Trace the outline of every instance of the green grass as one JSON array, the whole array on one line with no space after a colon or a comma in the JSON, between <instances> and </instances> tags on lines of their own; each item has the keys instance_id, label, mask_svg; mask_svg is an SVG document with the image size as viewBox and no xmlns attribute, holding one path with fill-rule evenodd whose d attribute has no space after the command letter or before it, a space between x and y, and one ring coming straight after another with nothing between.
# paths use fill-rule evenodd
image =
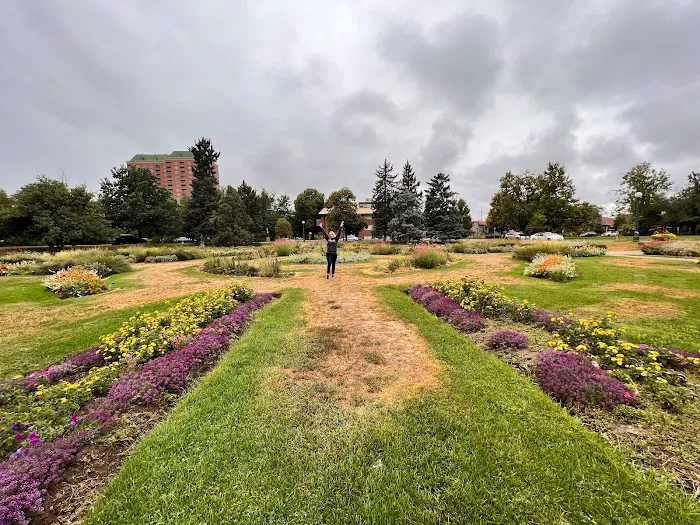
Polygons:
<instances>
[{"instance_id":1,"label":"green grass","mask_svg":"<svg viewBox=\"0 0 700 525\"><path fill-rule=\"evenodd\" d=\"M44 368L59 361L68 356L96 345L102 337L117 330L126 319L138 312L151 312L163 306L166 300L139 307L133 307L115 310L108 310L99 316L53 324L39 328L27 335L20 335L0 346L0 378Z\"/></svg>"},{"instance_id":2,"label":"green grass","mask_svg":"<svg viewBox=\"0 0 700 525\"><path fill-rule=\"evenodd\" d=\"M339 409L331 402L334 392L321 383L290 381L277 365L300 368L312 367L323 348L305 333L295 330L302 322L303 294L298 290L286 291L281 299L264 309L250 329L195 390L183 398L168 418L138 445L104 495L85 519L85 523L156 524L235 523L239 524L452 523L583 523L668 524L697 523L698 508L676 490L641 475L618 452L581 425L536 388L496 358L479 349L392 287L381 289L382 298L401 319L416 326L444 367L441 389L389 407L367 406L362 410Z\"/></svg>"},{"instance_id":3,"label":"green grass","mask_svg":"<svg viewBox=\"0 0 700 525\"><path fill-rule=\"evenodd\" d=\"M463 259L455 263L426 270L417 269L406 271L382 274L370 273L366 271L360 270L360 272L363 276L377 279L381 279L399 276L414 275L431 275L438 274L455 270L467 268L475 262L471 259Z\"/></svg>"},{"instance_id":4,"label":"green grass","mask_svg":"<svg viewBox=\"0 0 700 525\"><path fill-rule=\"evenodd\" d=\"M679 312L669 318L662 316L635 316L635 311L623 311L615 312L624 318L620 322L628 329L630 338L635 341L646 341L700 352L700 273L684 271L674 266L661 265L657 268L621 266L614 265L609 258L577 258L576 263L580 276L572 281L561 283L540 279L521 277L526 263L521 261L508 273L522 278L522 284L506 284L505 289L507 294L521 300L527 300L542 308L563 312L586 306L599 306L603 316L609 307L606 303L627 298L652 303L669 304ZM698 297L672 298L654 291L636 291L607 288L604 285L626 284L660 286L672 289L697 292Z\"/></svg>"}]
</instances>

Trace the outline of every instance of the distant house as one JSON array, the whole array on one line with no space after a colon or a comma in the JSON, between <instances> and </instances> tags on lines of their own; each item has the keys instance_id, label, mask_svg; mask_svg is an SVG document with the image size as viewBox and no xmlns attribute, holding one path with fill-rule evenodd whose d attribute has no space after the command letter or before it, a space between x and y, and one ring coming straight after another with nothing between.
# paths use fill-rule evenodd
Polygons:
<instances>
[{"instance_id":1,"label":"distant house","mask_svg":"<svg viewBox=\"0 0 700 525\"><path fill-rule=\"evenodd\" d=\"M486 223L483 219L479 221L472 221L472 225L469 231L469 236L478 238L486 236Z\"/></svg>"},{"instance_id":2,"label":"distant house","mask_svg":"<svg viewBox=\"0 0 700 525\"><path fill-rule=\"evenodd\" d=\"M357 213L366 219L368 226L359 232L358 237L363 240L372 240L373 224L373 205L371 201L362 201L357 203ZM316 225L322 227L327 230L326 219L330 209L324 207L318 214L316 221Z\"/></svg>"},{"instance_id":3,"label":"distant house","mask_svg":"<svg viewBox=\"0 0 700 525\"><path fill-rule=\"evenodd\" d=\"M601 219L601 225L603 229L603 231L609 231L613 229L614 223L614 219L615 218L602 216Z\"/></svg>"}]
</instances>

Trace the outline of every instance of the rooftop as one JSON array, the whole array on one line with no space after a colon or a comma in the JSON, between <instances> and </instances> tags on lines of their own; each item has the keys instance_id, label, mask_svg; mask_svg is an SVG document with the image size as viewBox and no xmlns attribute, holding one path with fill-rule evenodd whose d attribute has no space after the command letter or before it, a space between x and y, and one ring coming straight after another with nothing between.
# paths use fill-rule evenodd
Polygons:
<instances>
[{"instance_id":1,"label":"rooftop","mask_svg":"<svg viewBox=\"0 0 700 525\"><path fill-rule=\"evenodd\" d=\"M193 158L193 154L188 151L178 151L176 150L169 154L137 154L132 157L128 162L158 162L163 161L167 159L178 158Z\"/></svg>"}]
</instances>

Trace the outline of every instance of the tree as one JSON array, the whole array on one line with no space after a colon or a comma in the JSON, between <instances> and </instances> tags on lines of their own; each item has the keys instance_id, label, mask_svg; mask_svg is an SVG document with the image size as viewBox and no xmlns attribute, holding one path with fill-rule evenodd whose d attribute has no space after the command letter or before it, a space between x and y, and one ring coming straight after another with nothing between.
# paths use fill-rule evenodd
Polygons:
<instances>
[{"instance_id":1,"label":"tree","mask_svg":"<svg viewBox=\"0 0 700 525\"><path fill-rule=\"evenodd\" d=\"M635 210L635 194L640 191L642 195L639 205L639 231L643 233L652 230L654 226L660 225L663 220L663 213L668 206L667 193L671 187L671 181L670 176L665 170L655 170L649 162L643 162L633 167L623 176L620 187L617 191L617 213L630 213L634 218Z\"/></svg>"},{"instance_id":2,"label":"tree","mask_svg":"<svg viewBox=\"0 0 700 525\"><path fill-rule=\"evenodd\" d=\"M377 169L375 173L377 177L373 191L373 210L374 236L386 239L388 232L388 225L392 217L392 202L397 189L396 179L397 175L393 173L393 166L385 159L384 163Z\"/></svg>"},{"instance_id":3,"label":"tree","mask_svg":"<svg viewBox=\"0 0 700 525\"><path fill-rule=\"evenodd\" d=\"M215 233L212 223L212 217L217 207L220 195L214 165L218 160L220 153L214 151L210 139L203 137L196 141L194 146L188 148L194 157L192 189L187 208L187 221L186 228L189 236L203 241L212 237Z\"/></svg>"},{"instance_id":4,"label":"tree","mask_svg":"<svg viewBox=\"0 0 700 525\"><path fill-rule=\"evenodd\" d=\"M14 212L14 201L4 190L0 190L0 241L7 241L10 235L10 222Z\"/></svg>"},{"instance_id":5,"label":"tree","mask_svg":"<svg viewBox=\"0 0 700 525\"><path fill-rule=\"evenodd\" d=\"M578 234L587 231L594 231L601 233L603 229L601 222L602 208L587 202L578 202L570 206L569 216L565 226L566 231Z\"/></svg>"},{"instance_id":6,"label":"tree","mask_svg":"<svg viewBox=\"0 0 700 525\"><path fill-rule=\"evenodd\" d=\"M277 238L288 238L292 236L292 228L290 223L286 218L281 217L277 219L275 227L275 234Z\"/></svg>"},{"instance_id":7,"label":"tree","mask_svg":"<svg viewBox=\"0 0 700 525\"><path fill-rule=\"evenodd\" d=\"M103 241L107 234L107 223L101 205L93 199L93 195L83 185L70 189L65 182L39 176L37 181L24 186L14 195L15 209L10 220L10 229L26 242L43 242L49 246L50 251L59 250L69 243L92 242Z\"/></svg>"},{"instance_id":8,"label":"tree","mask_svg":"<svg viewBox=\"0 0 700 525\"><path fill-rule=\"evenodd\" d=\"M327 226L332 230L338 230L341 221L345 221L344 230L345 234L358 234L362 229L367 227L367 221L357 213L357 207L356 198L353 192L349 188L345 187L330 194L325 206L330 210L327 216Z\"/></svg>"},{"instance_id":9,"label":"tree","mask_svg":"<svg viewBox=\"0 0 700 525\"><path fill-rule=\"evenodd\" d=\"M560 232L564 230L571 213L572 208L578 201L574 198L575 189L572 179L566 172L565 168L562 164L549 162L545 171L534 178L534 191L530 200L530 209L532 213L541 213L545 218L542 229Z\"/></svg>"},{"instance_id":10,"label":"tree","mask_svg":"<svg viewBox=\"0 0 700 525\"><path fill-rule=\"evenodd\" d=\"M211 220L214 232L213 243L217 245L246 245L252 243L253 238L250 232L253 224L247 213L244 205L237 190L231 186L227 186L221 195L214 213Z\"/></svg>"},{"instance_id":11,"label":"tree","mask_svg":"<svg viewBox=\"0 0 700 525\"><path fill-rule=\"evenodd\" d=\"M421 199L414 190L406 189L399 192L395 197L392 206L392 218L389 223L388 228L388 232L393 242L404 243L418 242L423 236L423 217L421 211Z\"/></svg>"},{"instance_id":12,"label":"tree","mask_svg":"<svg viewBox=\"0 0 700 525\"><path fill-rule=\"evenodd\" d=\"M442 240L446 240L459 238L465 235L464 229L457 214L455 194L450 187L450 180L449 176L442 173L437 173L428 183L428 189L426 193L425 209L424 214L424 223L427 235Z\"/></svg>"},{"instance_id":13,"label":"tree","mask_svg":"<svg viewBox=\"0 0 700 525\"><path fill-rule=\"evenodd\" d=\"M276 223L278 215L275 209L275 198L274 194L269 192L266 189L262 189L258 196L258 206L260 210L260 220L265 237L273 236L275 231Z\"/></svg>"},{"instance_id":14,"label":"tree","mask_svg":"<svg viewBox=\"0 0 700 525\"><path fill-rule=\"evenodd\" d=\"M463 228L466 233L471 229L472 225L472 219L470 213L470 209L464 198L459 198L456 204L456 213Z\"/></svg>"},{"instance_id":15,"label":"tree","mask_svg":"<svg viewBox=\"0 0 700 525\"><path fill-rule=\"evenodd\" d=\"M293 228L294 232L300 235L302 234L302 221L305 221L305 231L314 233L314 231L318 214L324 206L325 200L324 194L313 188L308 188L299 194L294 201L294 217Z\"/></svg>"},{"instance_id":16,"label":"tree","mask_svg":"<svg viewBox=\"0 0 700 525\"><path fill-rule=\"evenodd\" d=\"M291 207L291 201L289 195L281 195L275 203L275 212L278 217L286 219L290 224L293 217L293 213Z\"/></svg>"},{"instance_id":17,"label":"tree","mask_svg":"<svg viewBox=\"0 0 700 525\"><path fill-rule=\"evenodd\" d=\"M408 191L412 192L420 197L422 195L418 190L420 183L417 179L413 168L407 160L403 168L402 177L400 182L399 191Z\"/></svg>"},{"instance_id":18,"label":"tree","mask_svg":"<svg viewBox=\"0 0 700 525\"><path fill-rule=\"evenodd\" d=\"M508 171L500 180L499 190L492 196L489 213L486 220L487 228L499 231L515 230L524 231L530 219L530 201L534 192L534 176L528 172L518 175Z\"/></svg>"},{"instance_id":19,"label":"tree","mask_svg":"<svg viewBox=\"0 0 700 525\"><path fill-rule=\"evenodd\" d=\"M179 223L179 217L177 203L166 189L160 187L150 170L146 168L122 166L111 170L113 180L105 179L101 180L101 202L104 208L107 219L116 227L128 232L136 233L139 238L146 236L163 236L172 234L177 230Z\"/></svg>"},{"instance_id":20,"label":"tree","mask_svg":"<svg viewBox=\"0 0 700 525\"><path fill-rule=\"evenodd\" d=\"M668 212L667 219L669 223L683 231L686 231L691 234L696 234L700 228L700 174L693 172L687 176L688 184L669 200L668 205Z\"/></svg>"}]
</instances>

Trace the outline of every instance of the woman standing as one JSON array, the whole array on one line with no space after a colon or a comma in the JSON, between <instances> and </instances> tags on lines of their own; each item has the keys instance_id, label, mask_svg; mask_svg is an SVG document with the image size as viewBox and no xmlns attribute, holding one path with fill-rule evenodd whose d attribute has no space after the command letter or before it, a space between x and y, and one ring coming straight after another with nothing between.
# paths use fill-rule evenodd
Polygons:
<instances>
[{"instance_id":1,"label":"woman standing","mask_svg":"<svg viewBox=\"0 0 700 525\"><path fill-rule=\"evenodd\" d=\"M326 258L327 256L327 270L326 279L334 278L335 269L337 258L337 249L344 225L344 221L341 221L337 238L334 231L326 232L323 226L319 226L323 234L327 241Z\"/></svg>"}]
</instances>

